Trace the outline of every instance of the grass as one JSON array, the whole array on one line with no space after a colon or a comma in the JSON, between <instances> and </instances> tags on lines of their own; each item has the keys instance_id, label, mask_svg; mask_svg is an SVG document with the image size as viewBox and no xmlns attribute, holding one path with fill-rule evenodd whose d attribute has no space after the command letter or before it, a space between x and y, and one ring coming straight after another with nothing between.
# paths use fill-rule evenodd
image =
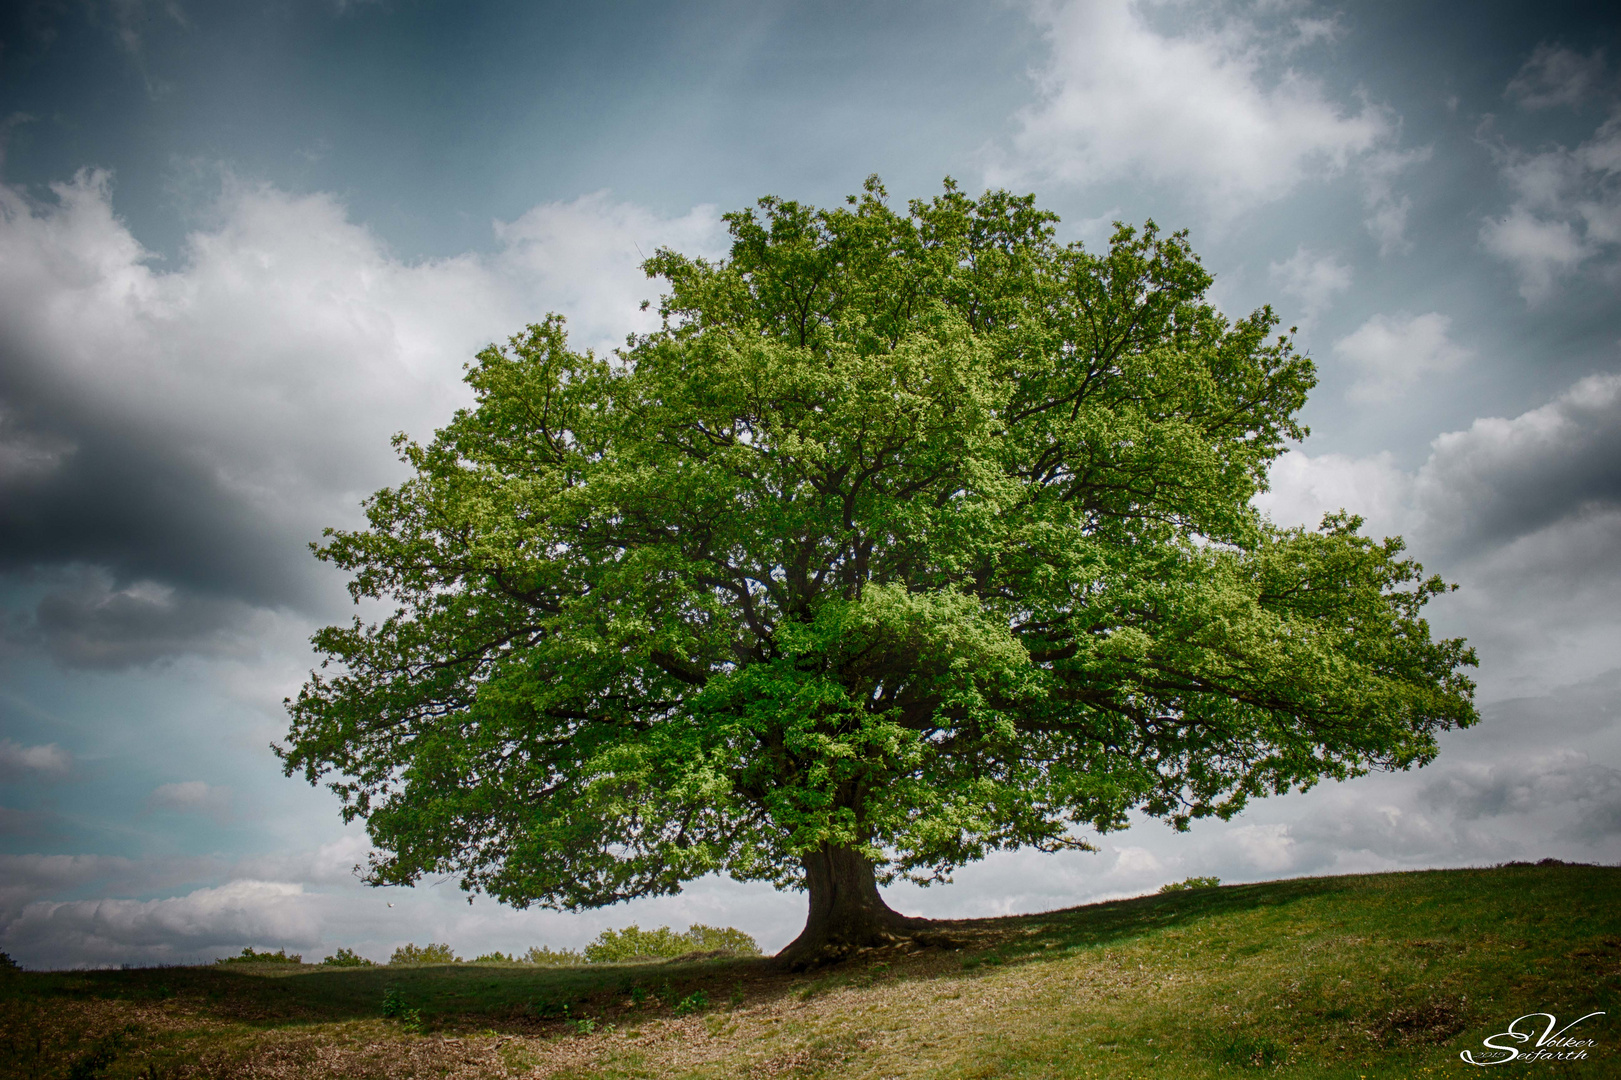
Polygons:
<instances>
[{"instance_id":1,"label":"grass","mask_svg":"<svg viewBox=\"0 0 1621 1080\"><path fill-rule=\"evenodd\" d=\"M963 949L872 956L823 972L794 977L760 960L716 960L555 968L494 964L341 969L276 964L13 975L0 980L0 1075L43 1080L317 1077L554 1077L558 1080L636 1080L640 1078L1071 1078L1301 1076L1367 1080L1474 1072L1457 1057L1526 1012L1552 1012L1564 1021L1602 1010L1580 1033L1598 1041L1586 1061L1512 1063L1541 1077L1621 1075L1621 867L1538 866L1308 879L1175 892L1038 915L958 923Z\"/></svg>"}]
</instances>

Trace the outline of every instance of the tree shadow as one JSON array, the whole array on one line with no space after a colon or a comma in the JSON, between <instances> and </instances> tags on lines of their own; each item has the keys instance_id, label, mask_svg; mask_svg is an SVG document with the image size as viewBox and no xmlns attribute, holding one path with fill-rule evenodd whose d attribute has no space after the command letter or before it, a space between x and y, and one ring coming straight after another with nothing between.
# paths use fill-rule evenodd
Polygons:
<instances>
[{"instance_id":1,"label":"tree shadow","mask_svg":"<svg viewBox=\"0 0 1621 1080\"><path fill-rule=\"evenodd\" d=\"M868 949L843 962L810 972L790 972L768 958L705 958L646 963L544 968L517 964L463 964L329 968L272 964L236 964L109 971L27 973L0 990L0 997L20 992L34 999L104 1000L140 1003L175 1001L206 1017L260 1027L296 1026L384 1017L386 997L417 1014L428 1029L539 1035L589 1030L597 1023L631 1024L740 1006L770 1005L792 995L807 997L844 986L871 986L876 981L925 982L1009 964L1042 963L1239 912L1281 907L1352 888L1351 879L1315 879L1197 889L1017 916L933 922L929 946Z\"/></svg>"}]
</instances>

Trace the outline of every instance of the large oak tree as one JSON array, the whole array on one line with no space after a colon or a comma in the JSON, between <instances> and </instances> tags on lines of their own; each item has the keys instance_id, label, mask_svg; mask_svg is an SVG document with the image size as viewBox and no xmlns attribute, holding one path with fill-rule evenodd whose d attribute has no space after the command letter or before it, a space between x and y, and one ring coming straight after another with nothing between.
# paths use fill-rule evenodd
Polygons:
<instances>
[{"instance_id":1,"label":"large oak tree","mask_svg":"<svg viewBox=\"0 0 1621 1080\"><path fill-rule=\"evenodd\" d=\"M972 199L955 188L897 212L874 180L845 206L830 211L772 198L727 218L734 243L720 263L660 250L644 268L667 283L662 326L606 358L572 350L556 315L478 356L466 375L478 398L427 445L398 441L414 477L369 499L367 530L331 533L317 554L351 573L354 597L387 601L391 616L322 630L313 641L328 658L291 703L285 770L329 781L378 846L369 880L387 885L445 872L510 904L585 908L665 892L712 871L809 891L809 921L784 957L812 964L925 929L886 907L876 885L897 875L932 881L996 848L1083 846L1086 831L1122 828L1133 809L1176 823L1237 812L1250 797L1431 759L1437 731L1474 721L1466 644L1432 638L1419 610L1446 586L1342 513L1313 531L1277 528L1252 508L1316 378L1267 308L1230 322L1204 299L1211 280L1182 235L1119 227L1104 254L1054 241L1055 216L1003 191Z\"/></svg>"}]
</instances>

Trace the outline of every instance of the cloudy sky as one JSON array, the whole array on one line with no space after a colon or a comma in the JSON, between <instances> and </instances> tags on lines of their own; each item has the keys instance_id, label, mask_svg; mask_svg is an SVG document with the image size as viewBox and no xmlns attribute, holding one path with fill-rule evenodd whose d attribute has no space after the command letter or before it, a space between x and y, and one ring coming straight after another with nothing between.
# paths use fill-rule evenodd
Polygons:
<instances>
[{"instance_id":1,"label":"cloudy sky","mask_svg":"<svg viewBox=\"0 0 1621 1080\"><path fill-rule=\"evenodd\" d=\"M279 946L316 958L344 945L383 960L401 942L449 941L460 953L578 945L606 926L715 923L744 927L774 949L798 932L804 897L723 881L696 882L684 895L574 916L467 902L452 883L372 891L352 877L366 838L339 823L334 796L282 776L268 746L287 729L280 703L306 676L314 628L349 617L341 578L307 554L323 526L355 526L361 497L400 478L389 435L427 436L463 401L462 362L551 310L566 313L577 343L608 347L647 323L636 305L656 292L635 265L661 244L704 255L724 252L719 215L769 193L830 205L878 172L898 200L937 192L942 178L1031 192L1063 218L1061 237L1098 245L1116 219L1189 229L1230 315L1273 303L1322 371L1305 416L1314 434L1279 463L1264 507L1280 522L1315 522L1324 510L1347 506L1462 588L1430 609L1437 628L1477 644L1482 724L1447 737L1433 766L1269 800L1180 836L1150 821L1104 839L1100 854L1002 854L934 890L892 889L898 908L939 917L1039 910L1146 891L1194 873L1232 880L1550 858L1621 861L1621 23L1597 3L1100 0L1033 2L432 3L427 0L30 0L0 13L0 947L30 966L176 962Z\"/></svg>"}]
</instances>

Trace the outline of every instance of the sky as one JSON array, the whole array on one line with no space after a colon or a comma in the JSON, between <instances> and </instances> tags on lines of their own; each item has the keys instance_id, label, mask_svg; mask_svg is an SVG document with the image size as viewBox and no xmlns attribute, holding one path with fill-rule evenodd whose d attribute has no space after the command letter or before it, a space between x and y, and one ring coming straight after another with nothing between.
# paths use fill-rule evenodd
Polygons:
<instances>
[{"instance_id":1,"label":"sky","mask_svg":"<svg viewBox=\"0 0 1621 1080\"><path fill-rule=\"evenodd\" d=\"M1309 524L1344 506L1460 588L1428 609L1434 628L1478 648L1479 725L1445 735L1434 764L1259 801L1230 822L1199 822L1185 835L1142 819L1085 853L1000 852L935 888L891 887L888 902L908 914L959 917L1038 911L1145 892L1194 874L1233 881L1542 859L1621 863L1621 21L1601 3L1080 0L1045 2L428 3L409 0L20 0L0 12L0 948L31 968L198 962L253 946L319 958L345 946L382 961L401 943L448 942L460 955L578 946L608 926L734 925L778 949L803 925L804 895L706 878L670 896L574 914L467 901L452 881L373 890L353 875L369 846L329 792L283 776L269 747L288 730L283 705L315 664L309 635L352 614L342 576L308 554L324 527L357 527L364 496L403 477L389 436L427 437L468 400L461 367L480 348L558 311L578 345L609 349L656 318L638 305L659 293L637 265L660 246L718 258L727 250L721 214L769 194L831 206L876 172L896 201L935 194L948 175L972 192L1005 186L1060 214L1059 238L1099 247L1117 220L1187 230L1229 317L1271 304L1321 371L1304 416L1312 435L1281 458L1259 505L1281 524Z\"/></svg>"}]
</instances>

